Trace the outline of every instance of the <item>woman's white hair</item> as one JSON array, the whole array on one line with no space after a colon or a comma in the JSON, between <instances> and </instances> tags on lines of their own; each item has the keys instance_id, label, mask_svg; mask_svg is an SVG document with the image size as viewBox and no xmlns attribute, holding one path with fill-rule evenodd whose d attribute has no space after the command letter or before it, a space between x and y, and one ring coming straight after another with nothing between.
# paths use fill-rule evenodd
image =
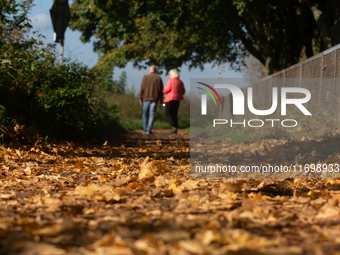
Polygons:
<instances>
[{"instance_id":1,"label":"woman's white hair","mask_svg":"<svg viewBox=\"0 0 340 255\"><path fill-rule=\"evenodd\" d=\"M169 72L169 76L170 74L172 78L180 78L180 76L177 70L178 69L171 69Z\"/></svg>"}]
</instances>

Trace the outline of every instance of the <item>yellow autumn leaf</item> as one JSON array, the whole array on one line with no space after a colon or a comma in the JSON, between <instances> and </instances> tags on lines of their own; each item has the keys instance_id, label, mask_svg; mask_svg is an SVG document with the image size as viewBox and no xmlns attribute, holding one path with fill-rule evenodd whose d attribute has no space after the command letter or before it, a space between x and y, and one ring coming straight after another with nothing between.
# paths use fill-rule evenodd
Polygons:
<instances>
[{"instance_id":1,"label":"yellow autumn leaf","mask_svg":"<svg viewBox=\"0 0 340 255\"><path fill-rule=\"evenodd\" d=\"M182 183L180 187L180 188L183 192L185 190L189 191L192 190L196 188L198 188L199 181L190 180L186 180L188 181Z\"/></svg>"},{"instance_id":2,"label":"yellow autumn leaf","mask_svg":"<svg viewBox=\"0 0 340 255\"><path fill-rule=\"evenodd\" d=\"M139 179L141 180L148 179L154 176L155 175L163 174L166 172L166 168L162 161L161 160L149 161L149 157L146 157L146 158L142 164L141 165L141 171L139 175Z\"/></svg>"},{"instance_id":3,"label":"yellow autumn leaf","mask_svg":"<svg viewBox=\"0 0 340 255\"><path fill-rule=\"evenodd\" d=\"M238 199L237 198L237 193L235 193L231 195L230 198L234 200Z\"/></svg>"},{"instance_id":4,"label":"yellow autumn leaf","mask_svg":"<svg viewBox=\"0 0 340 255\"><path fill-rule=\"evenodd\" d=\"M181 189L177 187L175 183L173 183L169 185L169 190L171 190L175 193L180 193L183 191Z\"/></svg>"}]
</instances>

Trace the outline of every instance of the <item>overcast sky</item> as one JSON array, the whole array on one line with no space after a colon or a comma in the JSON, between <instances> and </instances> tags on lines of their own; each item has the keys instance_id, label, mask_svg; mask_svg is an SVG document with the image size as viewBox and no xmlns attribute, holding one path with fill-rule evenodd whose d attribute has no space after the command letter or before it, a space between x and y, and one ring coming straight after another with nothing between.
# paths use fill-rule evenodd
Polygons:
<instances>
[{"instance_id":1,"label":"overcast sky","mask_svg":"<svg viewBox=\"0 0 340 255\"><path fill-rule=\"evenodd\" d=\"M82 62L90 67L94 66L98 60L98 55L93 52L92 41L91 43L83 44L80 40L80 32L72 30L68 28L65 33L64 56L73 60L77 60ZM53 43L53 28L49 12L49 10L53 2L52 0L34 0L33 2L35 6L32 10L29 17L35 30L37 30L46 37L46 43ZM183 66L180 70L181 79L184 83L187 90L189 90L190 84L190 78L218 78L219 68L217 67L212 68L211 64L206 64L203 72L199 69L192 69L190 72L187 67ZM114 70L114 79L118 79L123 70L127 71L127 81L130 87L134 86L137 92L139 89L142 78L147 72L147 70L139 70L132 67L132 64L128 64L124 69L116 68ZM242 78L242 74L232 71L227 70L221 77L228 78ZM162 76L164 84L170 79L164 74ZM74 1L69 0L69 5ZM59 50L59 43L56 48Z\"/></svg>"}]
</instances>

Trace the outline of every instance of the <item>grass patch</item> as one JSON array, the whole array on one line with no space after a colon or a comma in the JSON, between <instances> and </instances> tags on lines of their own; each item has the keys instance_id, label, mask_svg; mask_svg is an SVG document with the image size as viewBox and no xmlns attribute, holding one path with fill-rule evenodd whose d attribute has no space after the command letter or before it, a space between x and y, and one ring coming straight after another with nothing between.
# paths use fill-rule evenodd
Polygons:
<instances>
[{"instance_id":1,"label":"grass patch","mask_svg":"<svg viewBox=\"0 0 340 255\"><path fill-rule=\"evenodd\" d=\"M103 101L110 107L117 109L117 114L119 118L119 123L123 129L128 130L135 130L142 129L143 124L142 121L142 107L139 103L139 97L133 93L123 94L112 93L108 93L103 97ZM184 129L190 127L190 102L188 98L184 99L186 100L181 101L179 110L178 115L179 123L178 121L179 128ZM157 105L154 125L153 128L156 129L167 129L171 128L166 118L165 113L165 108L160 109L159 105Z\"/></svg>"}]
</instances>

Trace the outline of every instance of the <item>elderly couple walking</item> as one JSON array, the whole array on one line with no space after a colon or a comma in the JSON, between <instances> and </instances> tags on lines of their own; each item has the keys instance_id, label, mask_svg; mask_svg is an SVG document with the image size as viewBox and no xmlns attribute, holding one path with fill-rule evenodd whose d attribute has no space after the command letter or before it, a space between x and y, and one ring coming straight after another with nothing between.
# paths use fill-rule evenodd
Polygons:
<instances>
[{"instance_id":1,"label":"elderly couple walking","mask_svg":"<svg viewBox=\"0 0 340 255\"><path fill-rule=\"evenodd\" d=\"M178 124L178 117L177 117L180 101L183 100L183 96L185 93L185 89L183 83L179 78L178 70L174 69L169 71L170 80L166 84L165 88L163 90L163 84L162 80L160 76L156 74L156 68L153 64L149 69L149 73L143 77L140 89L139 96L139 102L142 106L143 110L143 133L148 134L152 134L152 130L155 117L157 103L158 101L162 107L163 102L165 103L165 114L168 121L171 126L170 134L177 134ZM163 93L167 95L163 101Z\"/></svg>"}]
</instances>

